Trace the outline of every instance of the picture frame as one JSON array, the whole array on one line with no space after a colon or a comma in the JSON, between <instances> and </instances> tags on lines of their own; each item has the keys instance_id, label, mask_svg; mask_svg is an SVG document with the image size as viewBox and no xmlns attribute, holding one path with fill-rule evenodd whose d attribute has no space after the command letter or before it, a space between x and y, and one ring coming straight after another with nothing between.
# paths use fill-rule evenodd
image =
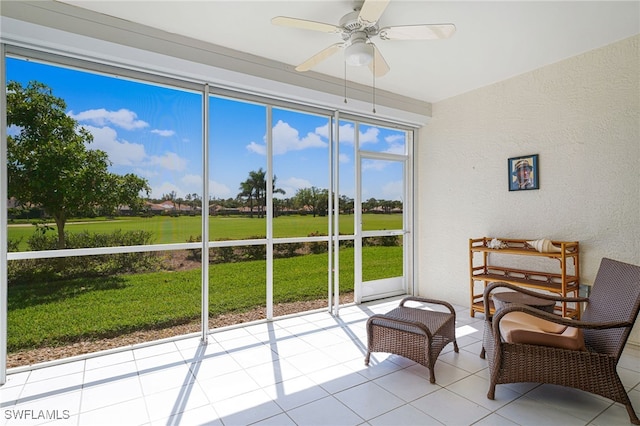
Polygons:
<instances>
[{"instance_id":1,"label":"picture frame","mask_svg":"<svg viewBox=\"0 0 640 426\"><path fill-rule=\"evenodd\" d=\"M539 189L539 167L538 154L532 154L523 156L508 158L508 185L509 191L534 190Z\"/></svg>"}]
</instances>

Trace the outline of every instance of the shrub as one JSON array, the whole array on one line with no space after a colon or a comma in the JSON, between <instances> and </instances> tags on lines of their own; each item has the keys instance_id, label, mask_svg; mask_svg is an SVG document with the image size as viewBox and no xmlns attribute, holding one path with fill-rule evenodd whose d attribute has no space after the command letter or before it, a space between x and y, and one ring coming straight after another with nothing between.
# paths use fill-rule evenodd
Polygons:
<instances>
[{"instance_id":1,"label":"shrub","mask_svg":"<svg viewBox=\"0 0 640 426\"><path fill-rule=\"evenodd\" d=\"M363 246L383 246L385 247L400 246L401 242L399 236L379 236L377 237L373 237L367 238L363 240Z\"/></svg>"},{"instance_id":2,"label":"shrub","mask_svg":"<svg viewBox=\"0 0 640 426\"><path fill-rule=\"evenodd\" d=\"M328 246L326 242L308 242L307 245L310 253L315 254L319 254L326 253L328 250ZM310 237L324 235L317 231L313 232L308 235Z\"/></svg>"},{"instance_id":3,"label":"shrub","mask_svg":"<svg viewBox=\"0 0 640 426\"><path fill-rule=\"evenodd\" d=\"M246 260L264 260L266 257L266 246L262 244L257 245L253 245L247 246L242 247L243 254L242 257ZM259 239L264 238L263 236L253 236L249 239Z\"/></svg>"},{"instance_id":4,"label":"shrub","mask_svg":"<svg viewBox=\"0 0 640 426\"><path fill-rule=\"evenodd\" d=\"M190 260L197 261L201 261L201 256L202 250L198 248L199 249L194 249L190 250L187 258ZM202 238L201 235L195 236L190 235L188 239L186 241L187 243L198 242L202 242Z\"/></svg>"},{"instance_id":5,"label":"shrub","mask_svg":"<svg viewBox=\"0 0 640 426\"><path fill-rule=\"evenodd\" d=\"M299 251L303 249L304 247L303 243L288 243L284 244L278 244L274 246L274 258L289 258L301 255L300 254Z\"/></svg>"},{"instance_id":6,"label":"shrub","mask_svg":"<svg viewBox=\"0 0 640 426\"><path fill-rule=\"evenodd\" d=\"M160 262L160 257L155 253L117 253L105 255L91 255L55 258L33 259L9 262L9 282L14 283L31 280L38 275L43 274L50 279L67 279L80 276L87 277L118 273L142 272L158 269ZM65 234L68 249L83 248L147 245L152 243L152 233L140 230L123 232L120 228L109 234L83 232ZM57 244L57 234L36 232L26 241L30 251L56 250Z\"/></svg>"},{"instance_id":7,"label":"shrub","mask_svg":"<svg viewBox=\"0 0 640 426\"><path fill-rule=\"evenodd\" d=\"M22 241L22 238L18 239L20 240L14 240L8 239L7 243L8 245L8 252L15 252L19 251L19 246Z\"/></svg>"}]
</instances>

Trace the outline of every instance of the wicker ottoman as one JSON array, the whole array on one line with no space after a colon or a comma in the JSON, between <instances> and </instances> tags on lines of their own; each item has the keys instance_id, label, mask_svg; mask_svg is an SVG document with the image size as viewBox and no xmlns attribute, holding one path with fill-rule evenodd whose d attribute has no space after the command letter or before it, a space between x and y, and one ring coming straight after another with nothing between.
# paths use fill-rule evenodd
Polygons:
<instances>
[{"instance_id":1,"label":"wicker ottoman","mask_svg":"<svg viewBox=\"0 0 640 426\"><path fill-rule=\"evenodd\" d=\"M435 384L434 365L440 353L447 344L453 342L455 352L459 352L455 336L455 309L448 303L443 301L410 296L403 299L398 307L385 314L377 314L370 317L367 322L368 351L365 360L365 365L369 364L371 352L383 352L392 353L412 360L428 368L430 373L430 382ZM413 307L404 306L407 301L414 301L441 305L446 307L450 312L442 312Z\"/></svg>"}]
</instances>

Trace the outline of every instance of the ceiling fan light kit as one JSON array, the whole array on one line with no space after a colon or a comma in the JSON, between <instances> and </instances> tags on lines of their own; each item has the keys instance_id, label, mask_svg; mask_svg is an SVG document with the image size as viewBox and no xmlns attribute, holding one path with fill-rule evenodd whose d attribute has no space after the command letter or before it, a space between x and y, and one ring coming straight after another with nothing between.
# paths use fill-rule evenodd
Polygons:
<instances>
[{"instance_id":1,"label":"ceiling fan light kit","mask_svg":"<svg viewBox=\"0 0 640 426\"><path fill-rule=\"evenodd\" d=\"M367 65L373 60L373 50L371 45L367 43L366 36L363 34L361 38L352 39L351 44L346 47L345 52L345 60L348 65L355 66L362 66Z\"/></svg>"},{"instance_id":2,"label":"ceiling fan light kit","mask_svg":"<svg viewBox=\"0 0 640 426\"><path fill-rule=\"evenodd\" d=\"M341 34L343 42L332 45L317 53L299 65L295 69L301 72L309 70L341 49L345 51L345 63L354 66L362 66L367 65L375 77L383 77L390 69L379 50L371 39L377 36L381 40L429 40L449 38L455 33L455 24L427 24L396 26L379 28L378 23L390 0L366 0L354 2L354 11L348 13L342 17L337 25L289 17L279 16L272 19L272 24L286 27Z\"/></svg>"}]
</instances>

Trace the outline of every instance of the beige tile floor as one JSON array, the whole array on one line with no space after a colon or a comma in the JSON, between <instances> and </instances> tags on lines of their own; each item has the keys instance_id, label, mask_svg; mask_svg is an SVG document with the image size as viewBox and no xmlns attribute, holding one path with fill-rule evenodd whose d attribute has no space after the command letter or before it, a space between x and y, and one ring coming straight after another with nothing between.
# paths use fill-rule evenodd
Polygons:
<instances>
[{"instance_id":1,"label":"beige tile floor","mask_svg":"<svg viewBox=\"0 0 640 426\"><path fill-rule=\"evenodd\" d=\"M487 399L488 373L486 361L479 358L482 333L482 318L470 318L468 308L457 306L457 335L460 353L454 353L451 344L444 350L435 366L437 384L429 384L427 368L397 356L376 352L368 368L363 362L366 351L366 320L372 313L384 313L397 306L398 298L341 308L339 318L322 311L211 333L206 347L197 336L170 341L27 371L10 372L7 383L0 388L1 420L4 425L250 425L625 425L630 424L624 407L592 394L556 386L533 384L498 385L495 401ZM640 348L628 347L619 366L619 371L636 409L640 411Z\"/></svg>"}]
</instances>

